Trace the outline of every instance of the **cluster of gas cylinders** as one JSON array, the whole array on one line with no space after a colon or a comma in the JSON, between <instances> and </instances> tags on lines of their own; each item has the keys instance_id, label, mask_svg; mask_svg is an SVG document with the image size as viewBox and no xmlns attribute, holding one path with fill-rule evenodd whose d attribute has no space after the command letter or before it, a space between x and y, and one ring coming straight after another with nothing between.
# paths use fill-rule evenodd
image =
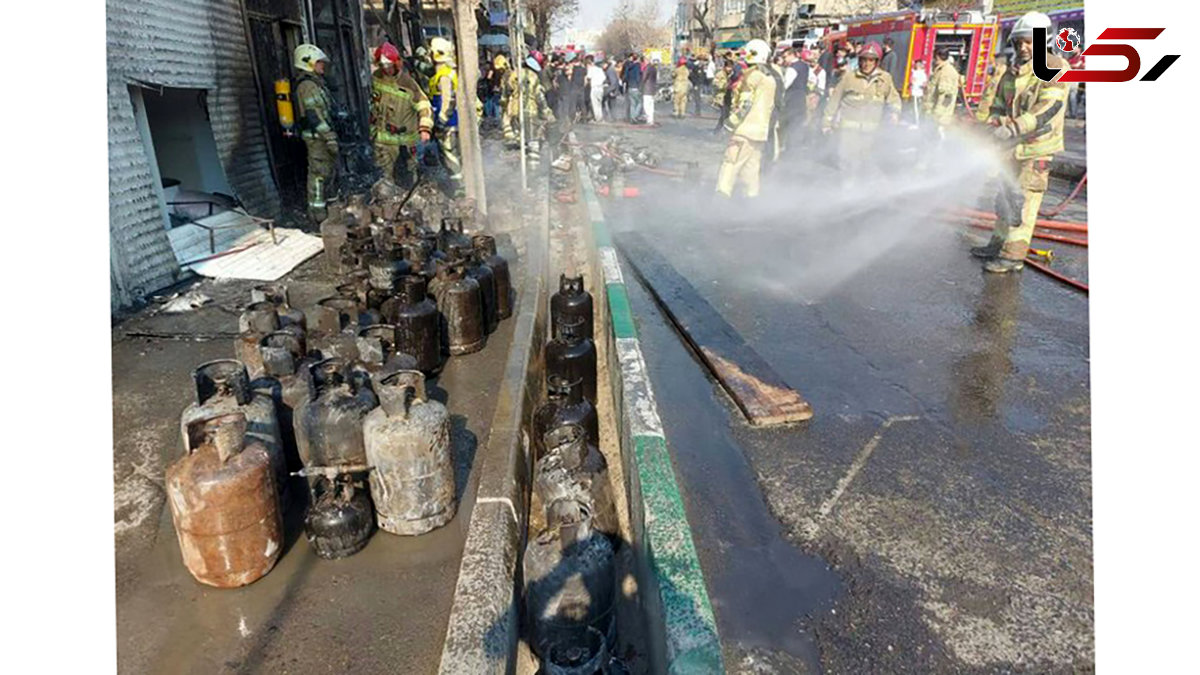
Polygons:
<instances>
[{"instance_id":1,"label":"cluster of gas cylinders","mask_svg":"<svg viewBox=\"0 0 1200 675\"><path fill-rule=\"evenodd\" d=\"M456 513L455 466L450 420L446 406L428 395L425 379L441 372L445 357L480 351L499 322L513 314L508 262L497 254L493 236L466 236L462 217L443 217L438 232L426 227L419 211L401 212L394 203L370 206L359 197L322 226L327 266L343 279L333 295L302 311L291 306L286 285L270 284L255 287L240 318L233 358L203 363L192 372L197 396L180 417L185 453L166 470L168 500L186 569L201 583L226 589L252 583L272 570L283 549L282 515L305 496L304 532L312 551L326 560L353 555L364 548L376 528L397 535L420 535L448 523ZM303 476L308 495L293 495L292 476Z\"/></svg>"},{"instance_id":2,"label":"cluster of gas cylinders","mask_svg":"<svg viewBox=\"0 0 1200 675\"><path fill-rule=\"evenodd\" d=\"M616 640L615 604L617 587L614 554L620 542L619 527L605 458L599 449L599 427L596 407L597 369L592 296L584 290L583 277L560 276L560 288L551 298L551 339L545 346L546 402L535 411L531 429L535 458L533 487L535 507L541 510L530 518L545 523L538 532L529 532L523 560L523 604L526 636L545 673L587 675L624 671L608 649Z\"/></svg>"}]
</instances>

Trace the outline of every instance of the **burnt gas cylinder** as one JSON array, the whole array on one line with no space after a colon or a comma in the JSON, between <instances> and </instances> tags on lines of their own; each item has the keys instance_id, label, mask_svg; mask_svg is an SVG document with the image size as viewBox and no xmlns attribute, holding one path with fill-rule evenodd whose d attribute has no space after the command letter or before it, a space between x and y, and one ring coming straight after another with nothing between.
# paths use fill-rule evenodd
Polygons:
<instances>
[{"instance_id":1,"label":"burnt gas cylinder","mask_svg":"<svg viewBox=\"0 0 1200 675\"><path fill-rule=\"evenodd\" d=\"M334 296L319 300L315 306L309 309L308 319L311 330L309 336L310 346L317 349L327 356L336 356L351 361L358 358L357 343L357 333L360 328L379 323L381 317L377 311L364 309L356 299L343 296Z\"/></svg>"},{"instance_id":2,"label":"burnt gas cylinder","mask_svg":"<svg viewBox=\"0 0 1200 675\"><path fill-rule=\"evenodd\" d=\"M418 238L409 238L402 245L401 249L406 260L410 265L411 273L422 276L428 282L434 278L436 271L435 261L429 242Z\"/></svg>"},{"instance_id":3,"label":"burnt gas cylinder","mask_svg":"<svg viewBox=\"0 0 1200 675\"><path fill-rule=\"evenodd\" d=\"M542 658L538 675L612 675L607 668L611 658L606 638L596 629L588 627L583 636L576 634L554 636L548 641L547 652Z\"/></svg>"},{"instance_id":4,"label":"burnt gas cylinder","mask_svg":"<svg viewBox=\"0 0 1200 675\"><path fill-rule=\"evenodd\" d=\"M449 416L444 405L427 397L424 374L411 369L375 379L381 405L366 416L363 427L368 462L373 468L369 478L372 496L375 502L379 528L400 535L418 535L447 524L456 512L454 461Z\"/></svg>"},{"instance_id":5,"label":"burnt gas cylinder","mask_svg":"<svg viewBox=\"0 0 1200 675\"><path fill-rule=\"evenodd\" d=\"M551 298L551 326L553 335L557 335L559 326L565 318L570 316L579 317L583 319L582 335L590 339L594 339L593 320L593 300L591 294L584 290L584 283L583 276L568 277L563 273L560 277L560 288Z\"/></svg>"},{"instance_id":6,"label":"burnt gas cylinder","mask_svg":"<svg viewBox=\"0 0 1200 675\"><path fill-rule=\"evenodd\" d=\"M584 397L595 404L597 388L596 351L593 341L583 336L584 322L580 316L564 316L559 326L556 337L545 346L546 376L557 375L571 381L578 379L582 380Z\"/></svg>"},{"instance_id":7,"label":"burnt gas cylinder","mask_svg":"<svg viewBox=\"0 0 1200 675\"><path fill-rule=\"evenodd\" d=\"M289 298L288 288L286 284L278 283L269 283L255 286L251 288L251 303L269 302L275 306L281 327L297 326L303 331L307 331L307 324L305 314L300 310L291 306ZM240 324L238 329L244 329Z\"/></svg>"},{"instance_id":8,"label":"burnt gas cylinder","mask_svg":"<svg viewBox=\"0 0 1200 675\"><path fill-rule=\"evenodd\" d=\"M589 443L584 429L576 423L555 427L546 434L543 441L546 448L546 455L536 462L534 487L543 505L549 505L560 499L578 499L589 505L594 529L614 538L618 535L619 525L609 479L607 463L603 455L596 446Z\"/></svg>"},{"instance_id":9,"label":"burnt gas cylinder","mask_svg":"<svg viewBox=\"0 0 1200 675\"><path fill-rule=\"evenodd\" d=\"M481 350L487 343L479 284L473 279L466 276L463 263L438 261L438 284L436 302L441 316L440 334L450 355L463 355Z\"/></svg>"},{"instance_id":10,"label":"burnt gas cylinder","mask_svg":"<svg viewBox=\"0 0 1200 675\"><path fill-rule=\"evenodd\" d=\"M453 247L471 248L471 243L470 238L465 234L463 220L461 217L455 217L445 217L441 219L441 228L438 233L438 250L448 254Z\"/></svg>"},{"instance_id":11,"label":"burnt gas cylinder","mask_svg":"<svg viewBox=\"0 0 1200 675\"><path fill-rule=\"evenodd\" d=\"M377 324L359 330L357 340L359 356L358 363L370 373L384 375L403 370L413 370L416 366L416 359L411 355L398 351L396 343L396 327L389 324Z\"/></svg>"},{"instance_id":12,"label":"burnt gas cylinder","mask_svg":"<svg viewBox=\"0 0 1200 675\"><path fill-rule=\"evenodd\" d=\"M496 288L493 271L473 257L470 251L463 251L467 257L462 259L466 267L466 273L468 277L474 279L479 285L485 329L489 334L496 330L499 320L497 308Z\"/></svg>"},{"instance_id":13,"label":"burnt gas cylinder","mask_svg":"<svg viewBox=\"0 0 1200 675\"><path fill-rule=\"evenodd\" d=\"M530 644L537 655L547 655L551 644L586 639L588 626L609 638L616 637L613 607L616 588L613 546L608 537L592 529L591 518L586 505L572 500L562 500L549 506L552 516L549 526L527 543L523 562L525 611L530 634Z\"/></svg>"},{"instance_id":14,"label":"burnt gas cylinder","mask_svg":"<svg viewBox=\"0 0 1200 675\"><path fill-rule=\"evenodd\" d=\"M367 489L350 474L342 473L332 477L320 476L310 482L310 504L305 513L304 526L306 539L316 555L324 559L336 559L350 556L362 550L368 542L374 530L374 521L372 505Z\"/></svg>"},{"instance_id":15,"label":"burnt gas cylinder","mask_svg":"<svg viewBox=\"0 0 1200 675\"><path fill-rule=\"evenodd\" d=\"M260 352L264 367L264 375L251 384L255 391L270 396L275 404L282 445L289 469L294 470L301 468L294 432L294 411L309 397L311 386L309 379L308 367L320 359L307 355L303 340L291 331L276 331L266 335L260 343Z\"/></svg>"},{"instance_id":16,"label":"burnt gas cylinder","mask_svg":"<svg viewBox=\"0 0 1200 675\"><path fill-rule=\"evenodd\" d=\"M263 365L257 345L265 335L281 328L281 325L276 305L267 301L251 302L241 314L238 321L238 335L234 341L234 357L245 365L251 377L257 377L263 373Z\"/></svg>"},{"instance_id":17,"label":"burnt gas cylinder","mask_svg":"<svg viewBox=\"0 0 1200 675\"><path fill-rule=\"evenodd\" d=\"M381 306L381 312L387 322L395 326L396 350L411 355L416 359L416 369L430 375L440 370L442 364L441 353L439 316L436 304L426 294L426 283L423 277L415 275L406 275L400 279L396 295Z\"/></svg>"},{"instance_id":18,"label":"burnt gas cylinder","mask_svg":"<svg viewBox=\"0 0 1200 675\"><path fill-rule=\"evenodd\" d=\"M411 265L400 256L400 251L396 250L372 258L368 263L368 284L371 289L385 292L390 295L395 292L400 277L410 273Z\"/></svg>"},{"instance_id":19,"label":"burnt gas cylinder","mask_svg":"<svg viewBox=\"0 0 1200 675\"><path fill-rule=\"evenodd\" d=\"M299 456L305 467L365 464L365 450L362 431L362 419L379 404L370 384L369 375L365 371L352 367L342 358L328 358L311 365L309 371L312 389L308 398L295 413L294 425Z\"/></svg>"},{"instance_id":20,"label":"burnt gas cylinder","mask_svg":"<svg viewBox=\"0 0 1200 675\"><path fill-rule=\"evenodd\" d=\"M547 432L556 427L571 424L577 424L583 427L587 433L588 441L594 445L599 445L598 418L594 405L583 396L583 384L581 379L570 380L557 375L547 376L547 401L535 411L532 423L532 433L534 440L535 459L539 459L545 454L544 437Z\"/></svg>"},{"instance_id":21,"label":"burnt gas cylinder","mask_svg":"<svg viewBox=\"0 0 1200 675\"><path fill-rule=\"evenodd\" d=\"M483 265L490 269L494 278L496 302L496 312L498 320L504 320L511 317L513 306L511 278L507 260L498 254L494 237L487 235L476 235L472 238L476 258Z\"/></svg>"},{"instance_id":22,"label":"burnt gas cylinder","mask_svg":"<svg viewBox=\"0 0 1200 675\"><path fill-rule=\"evenodd\" d=\"M320 235L322 239L324 252L323 261L328 270L337 273L342 271L341 259L342 255L342 247L347 238L348 226L344 219L331 217L323 221L320 225Z\"/></svg>"},{"instance_id":23,"label":"burnt gas cylinder","mask_svg":"<svg viewBox=\"0 0 1200 675\"><path fill-rule=\"evenodd\" d=\"M223 588L244 586L266 575L278 560L284 543L280 503L271 456L264 444L246 436L247 418L240 411L192 421L186 431L196 442L190 445L187 454L168 466L165 477L167 497L184 564L196 580L207 585Z\"/></svg>"},{"instance_id":24,"label":"burnt gas cylinder","mask_svg":"<svg viewBox=\"0 0 1200 675\"><path fill-rule=\"evenodd\" d=\"M253 390L247 369L239 360L223 359L200 364L192 373L196 396L195 402L188 406L181 415L180 427L185 453L193 448L193 440L188 431L191 425L197 421L234 413L242 413L247 421L247 434L250 439L261 443L266 449L275 470L275 484L279 487L283 508L287 508L291 502L287 479L287 465L274 402L271 396Z\"/></svg>"}]
</instances>

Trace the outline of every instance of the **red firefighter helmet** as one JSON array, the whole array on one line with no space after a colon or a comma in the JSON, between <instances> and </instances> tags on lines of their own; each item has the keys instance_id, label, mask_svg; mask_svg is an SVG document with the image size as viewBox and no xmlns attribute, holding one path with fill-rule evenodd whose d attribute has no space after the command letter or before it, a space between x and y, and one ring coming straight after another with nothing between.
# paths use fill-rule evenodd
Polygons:
<instances>
[{"instance_id":1,"label":"red firefighter helmet","mask_svg":"<svg viewBox=\"0 0 1200 675\"><path fill-rule=\"evenodd\" d=\"M873 58L877 60L881 59L882 55L882 49L877 42L872 41L865 44L858 50L858 58Z\"/></svg>"},{"instance_id":2,"label":"red firefighter helmet","mask_svg":"<svg viewBox=\"0 0 1200 675\"><path fill-rule=\"evenodd\" d=\"M400 53L397 47L389 42L384 42L374 50L373 59L377 65L383 65L386 61L398 66L402 63Z\"/></svg>"}]
</instances>

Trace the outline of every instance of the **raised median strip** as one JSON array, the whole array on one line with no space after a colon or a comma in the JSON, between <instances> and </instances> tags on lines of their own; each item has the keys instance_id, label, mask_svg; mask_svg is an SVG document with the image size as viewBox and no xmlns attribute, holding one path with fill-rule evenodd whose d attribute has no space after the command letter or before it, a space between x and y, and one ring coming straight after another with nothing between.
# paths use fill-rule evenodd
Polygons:
<instances>
[{"instance_id":1,"label":"raised median strip","mask_svg":"<svg viewBox=\"0 0 1200 675\"><path fill-rule=\"evenodd\" d=\"M716 673L725 672L715 619L669 452L632 314L621 266L583 158L577 156L576 169L590 222L592 238L604 284L600 315L607 314L619 367L609 369L619 381L613 383L622 436L622 454L629 494L630 516L637 556L637 581L645 611L651 662L655 672L688 673Z\"/></svg>"}]
</instances>

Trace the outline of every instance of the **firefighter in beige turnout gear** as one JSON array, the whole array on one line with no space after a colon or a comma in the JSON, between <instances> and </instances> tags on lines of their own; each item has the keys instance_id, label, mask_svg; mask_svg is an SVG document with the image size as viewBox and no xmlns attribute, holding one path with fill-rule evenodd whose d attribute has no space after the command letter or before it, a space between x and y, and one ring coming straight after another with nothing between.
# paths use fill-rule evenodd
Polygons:
<instances>
[{"instance_id":1,"label":"firefighter in beige turnout gear","mask_svg":"<svg viewBox=\"0 0 1200 675\"><path fill-rule=\"evenodd\" d=\"M737 184L743 184L747 198L759 195L761 168L765 151L773 161L778 158L780 139L778 117L782 111L783 79L781 74L768 63L769 48L766 42L760 39L748 41L745 49L748 68L740 79L726 126L733 134L725 151L717 180L717 193L731 198Z\"/></svg>"},{"instance_id":2,"label":"firefighter in beige turnout gear","mask_svg":"<svg viewBox=\"0 0 1200 675\"><path fill-rule=\"evenodd\" d=\"M1008 168L1001 180L996 202L997 220L991 239L987 245L971 249L974 256L988 259L983 268L990 272L1004 273L1022 269L1030 245L1039 211L1049 180L1049 166L1053 155L1064 148L1063 126L1067 103L1068 86L1058 81L1062 73L1069 71L1069 64L1045 45L1033 44L1033 27L1043 27L1053 37L1052 22L1047 15L1031 11L1017 21L1009 35L1015 49L1014 64L998 70L987 84L976 113L977 120L993 126L993 137L1000 143L1015 143L1008 157ZM1061 71L1051 82L1044 82L1034 74L1032 64L1033 49L1047 49L1047 66Z\"/></svg>"},{"instance_id":3,"label":"firefighter in beige turnout gear","mask_svg":"<svg viewBox=\"0 0 1200 675\"><path fill-rule=\"evenodd\" d=\"M960 86L959 73L949 59L948 51L944 46L934 51L934 65L929 81L926 86L922 111L928 120L934 121L940 131L952 123Z\"/></svg>"},{"instance_id":4,"label":"firefighter in beige turnout gear","mask_svg":"<svg viewBox=\"0 0 1200 675\"><path fill-rule=\"evenodd\" d=\"M386 42L375 50L374 57L377 67L372 76L372 92L369 122L375 164L384 172L382 180L393 181L398 158L404 162L408 178L414 182L417 178L416 148L418 141L429 141L432 130L433 121L431 104L419 85L403 69L403 63L399 51L394 45Z\"/></svg>"},{"instance_id":5,"label":"firefighter in beige turnout gear","mask_svg":"<svg viewBox=\"0 0 1200 675\"><path fill-rule=\"evenodd\" d=\"M514 68L507 73L503 84L501 106L503 111L502 128L506 146L510 148L520 147L520 112L523 104L526 120L525 126L528 155L530 161L536 162L540 160L540 147L545 135L545 126L556 122L555 117L547 103L539 77L541 66L533 56L527 56L521 69ZM523 103L520 97L520 90L523 90Z\"/></svg>"},{"instance_id":6,"label":"firefighter in beige turnout gear","mask_svg":"<svg viewBox=\"0 0 1200 675\"><path fill-rule=\"evenodd\" d=\"M871 155L875 147L877 133L885 119L894 124L899 120L901 101L890 73L877 67L883 50L876 42L869 42L859 50L857 69L843 76L829 97L821 130L827 134L837 130L839 163L845 177L852 181L870 166Z\"/></svg>"},{"instance_id":7,"label":"firefighter in beige turnout gear","mask_svg":"<svg viewBox=\"0 0 1200 675\"><path fill-rule=\"evenodd\" d=\"M324 83L323 76L328 63L328 56L313 44L301 44L293 51L294 67L300 72L294 91L301 136L307 151L307 179L306 192L308 215L315 222L322 222L327 216L326 200L334 175L339 152L337 135L331 125L333 110L333 100Z\"/></svg>"},{"instance_id":8,"label":"firefighter in beige turnout gear","mask_svg":"<svg viewBox=\"0 0 1200 675\"><path fill-rule=\"evenodd\" d=\"M428 95L432 103L436 119L435 129L440 151L451 180L457 183L462 181L462 165L459 157L458 140L458 127L459 117L457 108L458 78L453 46L446 38L436 37L430 41L430 49L435 66L434 75L430 78Z\"/></svg>"}]
</instances>

